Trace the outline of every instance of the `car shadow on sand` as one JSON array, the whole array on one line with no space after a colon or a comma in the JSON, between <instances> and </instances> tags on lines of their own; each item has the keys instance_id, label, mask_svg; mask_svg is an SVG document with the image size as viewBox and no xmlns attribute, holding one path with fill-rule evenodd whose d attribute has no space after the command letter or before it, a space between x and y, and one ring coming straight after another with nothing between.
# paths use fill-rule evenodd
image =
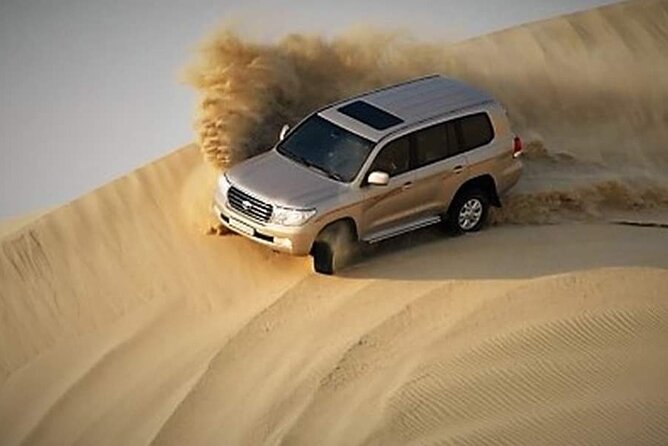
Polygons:
<instances>
[{"instance_id":1,"label":"car shadow on sand","mask_svg":"<svg viewBox=\"0 0 668 446\"><path fill-rule=\"evenodd\" d=\"M374 245L363 247L356 263L340 272L339 276L350 278L370 278L404 280L504 279L527 278L608 267L647 267L668 268L668 230L660 228L628 227L604 223L572 224L534 226L505 225L489 227L480 232L456 237L446 235L436 227L428 228Z\"/></svg>"}]
</instances>

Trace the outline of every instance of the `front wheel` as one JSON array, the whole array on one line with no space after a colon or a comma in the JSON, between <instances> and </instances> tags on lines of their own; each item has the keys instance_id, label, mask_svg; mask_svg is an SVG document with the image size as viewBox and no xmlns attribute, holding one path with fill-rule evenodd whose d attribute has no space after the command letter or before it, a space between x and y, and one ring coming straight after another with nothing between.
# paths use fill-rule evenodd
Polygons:
<instances>
[{"instance_id":1,"label":"front wheel","mask_svg":"<svg viewBox=\"0 0 668 446\"><path fill-rule=\"evenodd\" d=\"M483 192L474 188L474 190L464 191L456 196L451 205L446 218L446 228L451 232L458 234L478 231L485 225L489 210L489 197Z\"/></svg>"},{"instance_id":2,"label":"front wheel","mask_svg":"<svg viewBox=\"0 0 668 446\"><path fill-rule=\"evenodd\" d=\"M347 223L343 222L339 222L326 227L318 236L314 243L312 251L314 271L321 274L331 275L347 265L354 256L356 241L353 231Z\"/></svg>"}]
</instances>

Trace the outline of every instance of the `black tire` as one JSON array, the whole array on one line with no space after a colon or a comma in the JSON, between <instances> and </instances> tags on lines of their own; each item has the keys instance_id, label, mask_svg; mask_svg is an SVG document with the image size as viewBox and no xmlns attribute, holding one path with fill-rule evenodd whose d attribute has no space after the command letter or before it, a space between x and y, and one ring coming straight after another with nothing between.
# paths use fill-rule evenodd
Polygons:
<instances>
[{"instance_id":1,"label":"black tire","mask_svg":"<svg viewBox=\"0 0 668 446\"><path fill-rule=\"evenodd\" d=\"M456 235L471 232L476 232L483 228L486 222L489 212L490 202L488 194L479 189L471 189L458 192L451 204L445 219L445 229L450 233Z\"/></svg>"},{"instance_id":2,"label":"black tire","mask_svg":"<svg viewBox=\"0 0 668 446\"><path fill-rule=\"evenodd\" d=\"M353 230L348 223L343 221L334 223L323 229L316 239L312 248L313 264L314 271L321 274L332 275L337 271L348 265L354 256L356 245L356 238Z\"/></svg>"}]
</instances>

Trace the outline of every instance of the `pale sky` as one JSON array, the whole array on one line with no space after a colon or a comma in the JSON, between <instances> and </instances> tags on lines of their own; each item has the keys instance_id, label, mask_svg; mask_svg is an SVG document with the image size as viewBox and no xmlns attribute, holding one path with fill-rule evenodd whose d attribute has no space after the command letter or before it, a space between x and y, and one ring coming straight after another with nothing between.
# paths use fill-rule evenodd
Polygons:
<instances>
[{"instance_id":1,"label":"pale sky","mask_svg":"<svg viewBox=\"0 0 668 446\"><path fill-rule=\"evenodd\" d=\"M178 82L179 71L190 60L194 46L222 21L233 23L236 28L263 40L271 40L291 32L316 32L331 36L354 26L364 25L407 30L418 38L429 40L457 40L527 22L616 2L612 0L404 0L362 1L217 0L0 0L0 219L62 204L173 150L193 140L192 121L196 93Z\"/></svg>"}]
</instances>

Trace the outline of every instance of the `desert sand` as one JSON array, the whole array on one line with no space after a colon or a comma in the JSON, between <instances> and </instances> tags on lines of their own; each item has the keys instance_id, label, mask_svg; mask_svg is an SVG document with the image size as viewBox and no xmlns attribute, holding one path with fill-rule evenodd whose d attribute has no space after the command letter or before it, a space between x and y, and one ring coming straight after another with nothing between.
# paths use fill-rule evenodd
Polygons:
<instances>
[{"instance_id":1,"label":"desert sand","mask_svg":"<svg viewBox=\"0 0 668 446\"><path fill-rule=\"evenodd\" d=\"M525 158L526 175L486 231L452 239L430 229L382 244L336 278L313 275L309 259L279 255L237 236L206 235L208 205L217 169L239 156L229 145L250 153L253 124L274 124L295 111L273 106L275 90L267 87L267 99L228 109L230 121L243 122L246 133L236 133L200 113L198 124L200 145L211 163L203 162L200 147L191 145L48 213L2 229L0 241L0 445L288 444L313 445L469 444L473 445L668 444L668 228L621 225L617 221L668 223L668 75L668 1L640 0L516 28L444 48L424 47L422 55L412 51L419 69L428 69L436 53L449 56L432 68L489 88L506 104L516 127L531 143ZM212 90L199 86L204 100L211 100ZM311 68L301 64L297 79ZM301 105L326 100L320 96ZM414 73L398 70L397 77Z\"/></svg>"}]
</instances>

